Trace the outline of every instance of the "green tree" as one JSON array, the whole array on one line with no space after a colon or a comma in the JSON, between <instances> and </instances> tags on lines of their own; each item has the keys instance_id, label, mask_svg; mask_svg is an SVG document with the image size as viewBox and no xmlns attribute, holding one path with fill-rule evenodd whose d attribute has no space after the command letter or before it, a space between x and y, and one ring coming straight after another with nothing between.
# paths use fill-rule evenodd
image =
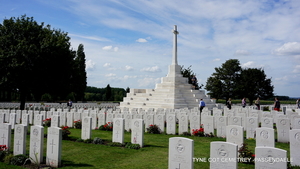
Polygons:
<instances>
[{"instance_id":1,"label":"green tree","mask_svg":"<svg viewBox=\"0 0 300 169\"><path fill-rule=\"evenodd\" d=\"M192 84L192 77L197 75L192 71L191 66L187 67L189 68L184 68L184 66L181 66L181 73L183 76L184 77L188 78L188 83L191 84ZM198 90L202 88L203 86L203 84L200 85L200 87L198 83L196 83L195 89Z\"/></svg>"},{"instance_id":2,"label":"green tree","mask_svg":"<svg viewBox=\"0 0 300 169\"><path fill-rule=\"evenodd\" d=\"M86 69L85 63L86 59L85 58L84 48L83 44L80 44L76 53L76 55L73 68L74 68L72 78L72 92L73 90L76 94L75 100L84 100L84 93L86 88L87 82L86 83L87 78L86 73L85 67Z\"/></svg>"},{"instance_id":3,"label":"green tree","mask_svg":"<svg viewBox=\"0 0 300 169\"><path fill-rule=\"evenodd\" d=\"M112 90L109 84L108 84L105 90L105 100L108 101L112 101Z\"/></svg>"},{"instance_id":4,"label":"green tree","mask_svg":"<svg viewBox=\"0 0 300 169\"><path fill-rule=\"evenodd\" d=\"M26 97L33 94L36 99L40 99L43 94L47 93L51 94L52 99L58 99L66 97L67 94L70 93L69 88L70 79L72 71L71 69L73 60L76 53L70 49L70 38L66 35L68 34L58 30L51 29L50 25L44 26L44 23L39 24L31 18L24 15L18 18L13 17L9 19L4 19L3 24L0 24L0 88L9 91L17 91L20 95L20 109L24 109Z\"/></svg>"},{"instance_id":5,"label":"green tree","mask_svg":"<svg viewBox=\"0 0 300 169\"><path fill-rule=\"evenodd\" d=\"M248 98L251 106L253 102L258 96L262 99L267 99L271 97L273 97L273 88L274 88L271 84L271 79L266 77L266 75L263 69L251 68L245 68L247 69L242 69L240 80L237 81L238 85L238 90L239 90L237 95L241 98L244 97Z\"/></svg>"},{"instance_id":6,"label":"green tree","mask_svg":"<svg viewBox=\"0 0 300 169\"><path fill-rule=\"evenodd\" d=\"M212 74L212 76L208 78L205 88L208 92L209 90L209 94L217 99L223 98L227 100L229 98L234 98L236 95L238 89L237 84L237 80L240 76L242 69L238 60L236 59L230 59L223 63L221 67L215 69L216 72Z\"/></svg>"}]
</instances>

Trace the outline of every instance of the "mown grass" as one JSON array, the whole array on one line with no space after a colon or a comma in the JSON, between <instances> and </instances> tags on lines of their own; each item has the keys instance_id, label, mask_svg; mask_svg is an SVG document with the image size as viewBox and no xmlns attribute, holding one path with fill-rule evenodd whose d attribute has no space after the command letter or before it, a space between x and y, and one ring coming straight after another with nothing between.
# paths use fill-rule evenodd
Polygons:
<instances>
[{"instance_id":1,"label":"mown grass","mask_svg":"<svg viewBox=\"0 0 300 169\"><path fill-rule=\"evenodd\" d=\"M124 168L135 169L161 169L168 168L168 154L169 138L172 137L184 137L183 136L160 134L152 134L144 133L144 147L138 150L130 149L122 147L112 147L105 145L87 144L87 143L64 140L62 142L62 168L65 169L80 168L84 169L95 168L102 168L111 169L116 168L120 169ZM186 137L194 140L194 157L199 158L209 158L210 150L210 142L215 141L226 141L226 138L185 136ZM98 137L108 142L112 142L112 132L110 131L92 130L92 138ZM207 159L207 162L194 162L194 169L204 169L209 168L209 163ZM78 139L81 135L81 129L70 129L71 133L70 137L73 139ZM255 140L247 140L246 138L245 143L247 143L250 150L254 152L255 146ZM281 143L276 143L276 148L279 148L287 150L289 156L289 144ZM239 163L238 166L239 169L253 169L255 165ZM21 167L13 166L0 163L0 168L23 168ZM131 133L125 132L125 142L130 142ZM29 134L27 137L27 154L29 154ZM44 159L46 155L46 138L44 141Z\"/></svg>"}]
</instances>

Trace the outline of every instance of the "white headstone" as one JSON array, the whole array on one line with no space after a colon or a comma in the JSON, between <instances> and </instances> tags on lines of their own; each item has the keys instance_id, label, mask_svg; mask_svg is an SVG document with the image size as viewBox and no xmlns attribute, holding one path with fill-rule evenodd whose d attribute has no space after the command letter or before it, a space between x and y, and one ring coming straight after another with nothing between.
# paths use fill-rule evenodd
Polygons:
<instances>
[{"instance_id":1,"label":"white headstone","mask_svg":"<svg viewBox=\"0 0 300 169\"><path fill-rule=\"evenodd\" d=\"M27 130L27 126L21 124L17 124L15 125L14 140L14 149L13 154L16 155L23 154L21 155L26 155L26 140Z\"/></svg>"},{"instance_id":2,"label":"white headstone","mask_svg":"<svg viewBox=\"0 0 300 169\"><path fill-rule=\"evenodd\" d=\"M73 127L74 123L74 113L72 112L67 112L67 126L69 127Z\"/></svg>"},{"instance_id":3,"label":"white headstone","mask_svg":"<svg viewBox=\"0 0 300 169\"><path fill-rule=\"evenodd\" d=\"M34 118L34 125L38 125L41 126L43 125L43 115L41 114L36 114Z\"/></svg>"},{"instance_id":4,"label":"white headstone","mask_svg":"<svg viewBox=\"0 0 300 169\"><path fill-rule=\"evenodd\" d=\"M16 113L10 113L10 119L9 123L11 124L11 128L14 129L16 122Z\"/></svg>"},{"instance_id":5,"label":"white headstone","mask_svg":"<svg viewBox=\"0 0 300 169\"><path fill-rule=\"evenodd\" d=\"M204 116L203 118L202 125L203 123L204 133L210 134L210 133L214 134L214 117L212 116Z\"/></svg>"},{"instance_id":6,"label":"white headstone","mask_svg":"<svg viewBox=\"0 0 300 169\"><path fill-rule=\"evenodd\" d=\"M2 123L4 124L0 124L0 145L6 145L6 146L9 150L11 147L10 148L11 142L11 125L8 123Z\"/></svg>"},{"instance_id":7,"label":"white headstone","mask_svg":"<svg viewBox=\"0 0 300 169\"><path fill-rule=\"evenodd\" d=\"M83 121L82 122L81 138L81 139L85 140L87 139L91 139L91 132L92 118L90 117L84 117Z\"/></svg>"},{"instance_id":8,"label":"white headstone","mask_svg":"<svg viewBox=\"0 0 300 169\"><path fill-rule=\"evenodd\" d=\"M154 125L154 115L152 114L147 114L142 117L144 117L145 127L145 131L147 131L147 128L151 127L150 126L150 125ZM131 116L130 114L129 116Z\"/></svg>"},{"instance_id":9,"label":"white headstone","mask_svg":"<svg viewBox=\"0 0 300 169\"><path fill-rule=\"evenodd\" d=\"M293 129L289 131L290 148L290 153L291 165L294 166L300 166L300 129Z\"/></svg>"},{"instance_id":10,"label":"white headstone","mask_svg":"<svg viewBox=\"0 0 300 169\"><path fill-rule=\"evenodd\" d=\"M101 112L97 114L98 119L98 123L97 127L99 127L106 124L105 113Z\"/></svg>"},{"instance_id":11,"label":"white headstone","mask_svg":"<svg viewBox=\"0 0 300 169\"><path fill-rule=\"evenodd\" d=\"M176 132L176 119L175 114L167 114L166 118L167 126L166 133L169 134L174 134L175 136Z\"/></svg>"},{"instance_id":12,"label":"white headstone","mask_svg":"<svg viewBox=\"0 0 300 169\"><path fill-rule=\"evenodd\" d=\"M125 125L124 121L125 122L123 118L115 118L113 121L113 139L112 137L113 142L118 142L123 144L124 142L124 133Z\"/></svg>"},{"instance_id":13,"label":"white headstone","mask_svg":"<svg viewBox=\"0 0 300 169\"><path fill-rule=\"evenodd\" d=\"M161 114L156 114L158 115L154 115L154 124L158 126L162 133L163 133L165 128L164 125L165 119L165 115Z\"/></svg>"},{"instance_id":14,"label":"white headstone","mask_svg":"<svg viewBox=\"0 0 300 169\"><path fill-rule=\"evenodd\" d=\"M179 130L178 134L180 135L184 133L184 132L188 132L188 117L189 116L185 115L182 114L178 116L179 123L179 127L178 130Z\"/></svg>"},{"instance_id":15,"label":"white headstone","mask_svg":"<svg viewBox=\"0 0 300 169\"><path fill-rule=\"evenodd\" d=\"M215 117L216 124L217 130L217 137L226 137L226 131L227 121L227 117L225 116L217 116L219 117Z\"/></svg>"},{"instance_id":16,"label":"white headstone","mask_svg":"<svg viewBox=\"0 0 300 169\"><path fill-rule=\"evenodd\" d=\"M97 116L96 111L92 111L91 110L90 115L92 118L92 120L91 129L95 129L97 126Z\"/></svg>"},{"instance_id":17,"label":"white headstone","mask_svg":"<svg viewBox=\"0 0 300 169\"><path fill-rule=\"evenodd\" d=\"M51 127L61 127L59 126L60 122L60 116L58 115L53 115L51 119Z\"/></svg>"},{"instance_id":18,"label":"white headstone","mask_svg":"<svg viewBox=\"0 0 300 169\"><path fill-rule=\"evenodd\" d=\"M199 129L200 127L200 115L194 114L193 113L190 117L190 133L192 133L192 130L195 129Z\"/></svg>"},{"instance_id":19,"label":"white headstone","mask_svg":"<svg viewBox=\"0 0 300 169\"><path fill-rule=\"evenodd\" d=\"M228 121L228 125L235 125L242 126L242 117L240 116L233 116L229 118Z\"/></svg>"},{"instance_id":20,"label":"white headstone","mask_svg":"<svg viewBox=\"0 0 300 169\"><path fill-rule=\"evenodd\" d=\"M144 120L142 119L132 119L131 122L132 122L131 131L131 143L135 144L139 144L141 148L142 146L143 148L144 140Z\"/></svg>"},{"instance_id":21,"label":"white headstone","mask_svg":"<svg viewBox=\"0 0 300 169\"><path fill-rule=\"evenodd\" d=\"M265 117L264 116L261 120L261 127L273 128L273 118Z\"/></svg>"},{"instance_id":22,"label":"white headstone","mask_svg":"<svg viewBox=\"0 0 300 169\"><path fill-rule=\"evenodd\" d=\"M169 149L168 168L171 169L193 169L194 167L193 161L194 153L194 141L191 139L186 138L182 137L171 137L173 138L169 138Z\"/></svg>"},{"instance_id":23,"label":"white headstone","mask_svg":"<svg viewBox=\"0 0 300 169\"><path fill-rule=\"evenodd\" d=\"M295 118L294 121L292 128L293 129L300 129L300 118Z\"/></svg>"},{"instance_id":24,"label":"white headstone","mask_svg":"<svg viewBox=\"0 0 300 169\"><path fill-rule=\"evenodd\" d=\"M274 133L274 129L265 127L260 127L262 128L257 128L256 131L256 146L270 147L274 147L275 146Z\"/></svg>"},{"instance_id":25,"label":"white headstone","mask_svg":"<svg viewBox=\"0 0 300 169\"><path fill-rule=\"evenodd\" d=\"M113 122L114 114L112 113L107 113L106 116L106 123L111 122Z\"/></svg>"},{"instance_id":26,"label":"white headstone","mask_svg":"<svg viewBox=\"0 0 300 169\"><path fill-rule=\"evenodd\" d=\"M128 113L129 114L126 114L124 115L125 119L125 129L126 131L130 131L131 127L132 122L131 124L131 122L133 117L133 115L132 115Z\"/></svg>"},{"instance_id":27,"label":"white headstone","mask_svg":"<svg viewBox=\"0 0 300 169\"><path fill-rule=\"evenodd\" d=\"M238 161L233 159L237 159L238 155L238 145L233 143L217 141L210 143L210 159L214 159L211 161L210 162L210 169L233 169L237 169L238 167L237 162Z\"/></svg>"},{"instance_id":28,"label":"white headstone","mask_svg":"<svg viewBox=\"0 0 300 169\"><path fill-rule=\"evenodd\" d=\"M26 113L22 113L22 124L26 126L30 125L29 124L29 115Z\"/></svg>"},{"instance_id":29,"label":"white headstone","mask_svg":"<svg viewBox=\"0 0 300 169\"><path fill-rule=\"evenodd\" d=\"M226 128L226 142L230 142L238 145L239 149L241 147L244 142L244 133L243 128L242 126L234 125L228 125Z\"/></svg>"},{"instance_id":30,"label":"white headstone","mask_svg":"<svg viewBox=\"0 0 300 169\"><path fill-rule=\"evenodd\" d=\"M66 126L67 114L68 113L64 111L60 113L60 120L59 127L64 126Z\"/></svg>"},{"instance_id":31,"label":"white headstone","mask_svg":"<svg viewBox=\"0 0 300 169\"><path fill-rule=\"evenodd\" d=\"M0 113L0 124L6 123L5 122L5 114L1 112Z\"/></svg>"},{"instance_id":32,"label":"white headstone","mask_svg":"<svg viewBox=\"0 0 300 169\"><path fill-rule=\"evenodd\" d=\"M30 131L31 129L30 136L30 146L29 155L31 159L32 163L36 163L39 164L43 162L43 158L44 136L44 127L42 126L31 126Z\"/></svg>"},{"instance_id":33,"label":"white headstone","mask_svg":"<svg viewBox=\"0 0 300 169\"><path fill-rule=\"evenodd\" d=\"M62 144L62 132L61 128L57 127L50 127L48 128L47 143L46 161L46 164L51 166L52 167L59 167L61 166L61 162Z\"/></svg>"},{"instance_id":34,"label":"white headstone","mask_svg":"<svg viewBox=\"0 0 300 169\"><path fill-rule=\"evenodd\" d=\"M287 143L289 142L289 138L290 124L290 120L288 119L284 119L278 118L276 123L277 131L277 142Z\"/></svg>"},{"instance_id":35,"label":"white headstone","mask_svg":"<svg viewBox=\"0 0 300 169\"><path fill-rule=\"evenodd\" d=\"M246 124L246 137L247 139L251 138L255 138L255 134L256 128L260 127L259 126L258 121L258 117L247 117Z\"/></svg>"},{"instance_id":36,"label":"white headstone","mask_svg":"<svg viewBox=\"0 0 300 169\"><path fill-rule=\"evenodd\" d=\"M269 147L256 147L255 150L255 168L259 169L264 168L269 169L286 169L287 167L287 152L288 151L277 148Z\"/></svg>"}]
</instances>

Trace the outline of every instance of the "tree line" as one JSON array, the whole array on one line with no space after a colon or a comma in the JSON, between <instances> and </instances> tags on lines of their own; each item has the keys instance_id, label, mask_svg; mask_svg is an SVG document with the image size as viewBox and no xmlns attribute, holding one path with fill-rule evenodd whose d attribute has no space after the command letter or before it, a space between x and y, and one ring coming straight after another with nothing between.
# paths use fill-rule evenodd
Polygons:
<instances>
[{"instance_id":1,"label":"tree line","mask_svg":"<svg viewBox=\"0 0 300 169\"><path fill-rule=\"evenodd\" d=\"M21 101L20 108L24 110L25 101L32 99L39 101L43 99L54 100L63 100L67 99L78 100L83 100L86 86L85 55L83 44L79 44L77 51L71 49L70 37L64 32L58 29L52 29L50 25L44 25L44 23L38 23L31 17L27 17L24 15L17 18L13 17L9 19L4 19L3 23L0 26L0 100L10 101L14 99Z\"/></svg>"}]
</instances>

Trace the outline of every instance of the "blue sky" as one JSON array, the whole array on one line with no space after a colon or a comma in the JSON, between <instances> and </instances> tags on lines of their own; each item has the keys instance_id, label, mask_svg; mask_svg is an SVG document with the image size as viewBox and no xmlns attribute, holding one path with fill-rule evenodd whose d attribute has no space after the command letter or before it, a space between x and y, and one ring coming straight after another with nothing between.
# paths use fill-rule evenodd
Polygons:
<instances>
[{"instance_id":1,"label":"blue sky","mask_svg":"<svg viewBox=\"0 0 300 169\"><path fill-rule=\"evenodd\" d=\"M238 59L243 67L256 68L263 68L268 78L272 79L275 94L296 97L300 96L300 0L294 0L191 0L187 1L177 0L128 0L124 1L118 0L53 0L49 1L41 0L0 0L0 12L1 24L4 18L19 17L25 14L29 17L33 17L36 21L51 25L51 27L68 33L71 38L72 47L76 50L79 44L83 44L86 57L87 82L89 86L104 88L108 83L112 87L129 88L143 88L150 89L155 88L155 84L160 83L161 77L166 77L172 58L172 45L173 35L171 31L176 24L179 32L178 39L178 63L186 68L190 66L193 71L197 76L199 83L206 85L207 78L215 72L215 68L219 67L229 59Z\"/></svg>"}]
</instances>

